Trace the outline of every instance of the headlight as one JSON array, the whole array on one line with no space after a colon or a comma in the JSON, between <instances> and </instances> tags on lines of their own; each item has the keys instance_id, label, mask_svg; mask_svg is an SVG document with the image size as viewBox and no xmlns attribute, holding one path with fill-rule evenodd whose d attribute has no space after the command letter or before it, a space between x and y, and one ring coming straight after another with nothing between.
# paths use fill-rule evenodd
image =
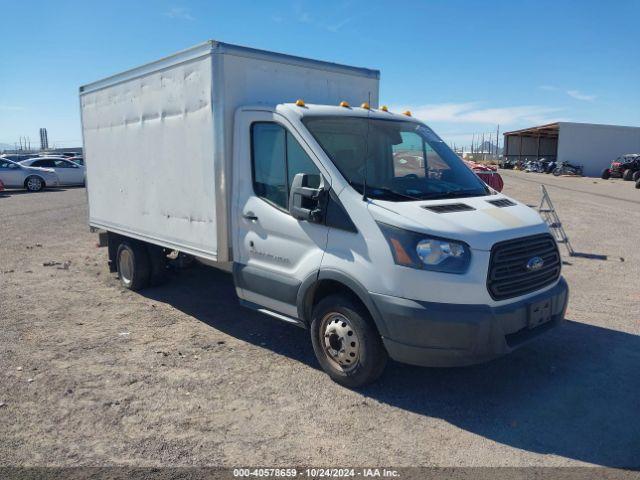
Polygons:
<instances>
[{"instance_id":1,"label":"headlight","mask_svg":"<svg viewBox=\"0 0 640 480\"><path fill-rule=\"evenodd\" d=\"M378 223L391 249L396 264L418 269L460 274L467 271L471 256L470 248L463 242L428 236L423 234L402 229L385 224Z\"/></svg>"}]
</instances>

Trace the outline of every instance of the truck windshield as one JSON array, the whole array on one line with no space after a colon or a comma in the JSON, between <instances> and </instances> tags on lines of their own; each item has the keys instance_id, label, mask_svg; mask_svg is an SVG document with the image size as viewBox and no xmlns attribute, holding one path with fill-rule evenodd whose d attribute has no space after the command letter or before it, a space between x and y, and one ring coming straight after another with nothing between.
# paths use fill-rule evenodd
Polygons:
<instances>
[{"instance_id":1,"label":"truck windshield","mask_svg":"<svg viewBox=\"0 0 640 480\"><path fill-rule=\"evenodd\" d=\"M303 118L304 124L345 178L359 193L363 193L364 178L366 172L366 196L394 201L403 201L478 196L490 194L488 188L428 126L408 121L386 120L360 117L323 116Z\"/></svg>"}]
</instances>

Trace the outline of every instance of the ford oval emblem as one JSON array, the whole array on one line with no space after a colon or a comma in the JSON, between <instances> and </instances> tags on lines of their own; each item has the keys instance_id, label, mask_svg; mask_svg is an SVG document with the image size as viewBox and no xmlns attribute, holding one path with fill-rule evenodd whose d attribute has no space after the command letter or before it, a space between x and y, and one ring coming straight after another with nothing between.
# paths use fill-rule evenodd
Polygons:
<instances>
[{"instance_id":1,"label":"ford oval emblem","mask_svg":"<svg viewBox=\"0 0 640 480\"><path fill-rule=\"evenodd\" d=\"M526 269L529 271L536 271L541 269L544 265L544 261L541 257L537 256L528 260L527 264L526 265Z\"/></svg>"}]
</instances>

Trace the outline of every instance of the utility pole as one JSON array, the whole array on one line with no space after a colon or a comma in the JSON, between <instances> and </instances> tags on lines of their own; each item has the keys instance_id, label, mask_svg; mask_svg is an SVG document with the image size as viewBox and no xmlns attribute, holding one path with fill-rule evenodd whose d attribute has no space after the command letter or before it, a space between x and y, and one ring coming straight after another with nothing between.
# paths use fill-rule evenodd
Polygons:
<instances>
[{"instance_id":1,"label":"utility pole","mask_svg":"<svg viewBox=\"0 0 640 480\"><path fill-rule=\"evenodd\" d=\"M499 156L499 135L500 127L498 123L496 133L496 160Z\"/></svg>"}]
</instances>

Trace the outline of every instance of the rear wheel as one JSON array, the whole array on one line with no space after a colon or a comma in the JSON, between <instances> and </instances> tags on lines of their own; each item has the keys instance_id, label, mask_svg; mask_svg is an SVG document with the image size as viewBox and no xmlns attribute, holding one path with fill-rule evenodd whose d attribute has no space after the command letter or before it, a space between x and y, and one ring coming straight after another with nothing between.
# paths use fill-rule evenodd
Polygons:
<instances>
[{"instance_id":1,"label":"rear wheel","mask_svg":"<svg viewBox=\"0 0 640 480\"><path fill-rule=\"evenodd\" d=\"M633 177L633 170L629 169L625 169L622 178L626 181L631 181Z\"/></svg>"},{"instance_id":2,"label":"rear wheel","mask_svg":"<svg viewBox=\"0 0 640 480\"><path fill-rule=\"evenodd\" d=\"M45 187L45 182L40 177L36 176L29 176L25 181L24 185L27 190L31 192L37 192L43 190Z\"/></svg>"},{"instance_id":3,"label":"rear wheel","mask_svg":"<svg viewBox=\"0 0 640 480\"><path fill-rule=\"evenodd\" d=\"M640 189L640 179L636 182L635 187L636 189Z\"/></svg>"},{"instance_id":4,"label":"rear wheel","mask_svg":"<svg viewBox=\"0 0 640 480\"><path fill-rule=\"evenodd\" d=\"M557 168L552 171L554 172L552 172L554 176L560 176L562 172L560 168Z\"/></svg>"},{"instance_id":5,"label":"rear wheel","mask_svg":"<svg viewBox=\"0 0 640 480\"><path fill-rule=\"evenodd\" d=\"M315 354L324 371L337 383L350 388L359 387L374 381L381 375L386 365L387 355L380 336L369 314L361 304L344 295L329 295L321 300L313 310L311 330L312 341Z\"/></svg>"},{"instance_id":6,"label":"rear wheel","mask_svg":"<svg viewBox=\"0 0 640 480\"><path fill-rule=\"evenodd\" d=\"M137 242L131 241L124 241L118 247L116 259L117 269L122 286L130 290L136 291L148 286L150 277L150 263L148 254L145 248Z\"/></svg>"},{"instance_id":7,"label":"rear wheel","mask_svg":"<svg viewBox=\"0 0 640 480\"><path fill-rule=\"evenodd\" d=\"M610 178L611 176L611 170L608 168L606 168L602 171L601 178L606 180Z\"/></svg>"},{"instance_id":8,"label":"rear wheel","mask_svg":"<svg viewBox=\"0 0 640 480\"><path fill-rule=\"evenodd\" d=\"M639 179L640 181L640 169L633 174L632 181L637 182Z\"/></svg>"}]
</instances>

